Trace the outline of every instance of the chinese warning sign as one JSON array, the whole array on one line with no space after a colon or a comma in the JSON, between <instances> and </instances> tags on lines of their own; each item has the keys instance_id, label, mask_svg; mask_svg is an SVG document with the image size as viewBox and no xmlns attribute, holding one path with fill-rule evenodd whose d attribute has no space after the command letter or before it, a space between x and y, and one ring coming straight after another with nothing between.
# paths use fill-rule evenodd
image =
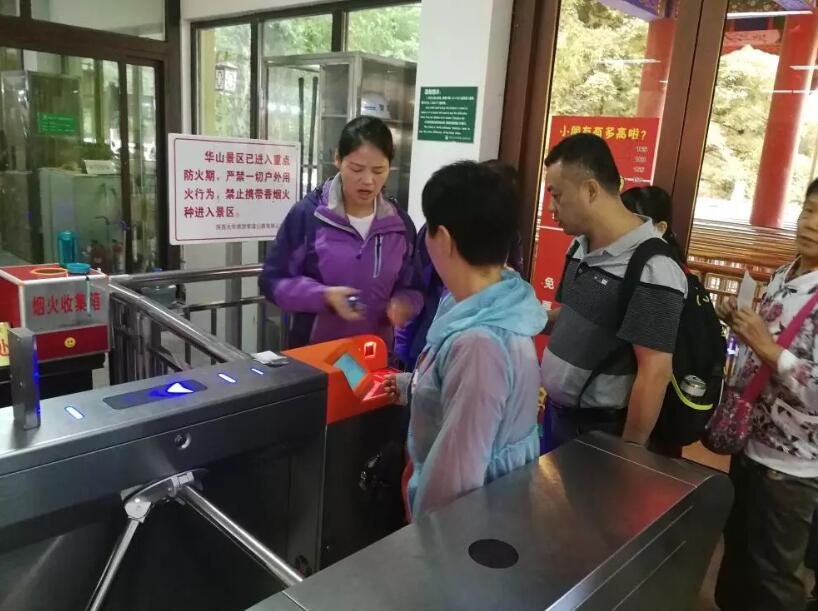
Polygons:
<instances>
[{"instance_id":1,"label":"chinese warning sign","mask_svg":"<svg viewBox=\"0 0 818 611\"><path fill-rule=\"evenodd\" d=\"M25 326L35 332L46 332L58 329L75 328L94 325L105 325L108 321L108 294L104 287L103 280L93 282L88 288L82 283L73 283L69 282L30 284L26 285L23 295L24 305Z\"/></svg>"},{"instance_id":2,"label":"chinese warning sign","mask_svg":"<svg viewBox=\"0 0 818 611\"><path fill-rule=\"evenodd\" d=\"M622 190L652 184L659 123L659 118L587 117L555 116L551 122L548 151L565 137L580 133L592 133L606 140L611 150L622 178ZM573 237L566 234L553 219L548 208L550 203L547 192L543 188L541 212L537 234L537 246L531 277L532 284L544 308L549 309L553 306L565 263L565 256ZM546 336L537 336L537 348L541 354L547 342Z\"/></svg>"},{"instance_id":3,"label":"chinese warning sign","mask_svg":"<svg viewBox=\"0 0 818 611\"><path fill-rule=\"evenodd\" d=\"M264 240L272 239L285 216L296 201L300 171L300 146L295 143L273 143L259 140L233 139L169 134L169 163L170 243L177 244Z\"/></svg>"},{"instance_id":4,"label":"chinese warning sign","mask_svg":"<svg viewBox=\"0 0 818 611\"><path fill-rule=\"evenodd\" d=\"M422 140L472 143L474 139L478 87L421 87L418 133L418 139Z\"/></svg>"}]
</instances>

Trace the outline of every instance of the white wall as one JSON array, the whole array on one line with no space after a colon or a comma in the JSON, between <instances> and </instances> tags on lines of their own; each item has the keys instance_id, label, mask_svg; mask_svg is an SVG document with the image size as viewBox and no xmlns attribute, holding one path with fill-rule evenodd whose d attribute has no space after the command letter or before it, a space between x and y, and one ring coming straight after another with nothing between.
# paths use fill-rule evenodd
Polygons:
<instances>
[{"instance_id":1,"label":"white wall","mask_svg":"<svg viewBox=\"0 0 818 611\"><path fill-rule=\"evenodd\" d=\"M499 146L513 0L424 0L422 5L419 60L417 81L415 126L417 131L421 87L456 86L478 86L475 134L474 143L453 143L418 140L416 130L413 141L410 187L409 211L418 228L424 223L421 208L421 195L423 187L432 173L445 164L464 159L483 160L497 157Z\"/></svg>"}]
</instances>

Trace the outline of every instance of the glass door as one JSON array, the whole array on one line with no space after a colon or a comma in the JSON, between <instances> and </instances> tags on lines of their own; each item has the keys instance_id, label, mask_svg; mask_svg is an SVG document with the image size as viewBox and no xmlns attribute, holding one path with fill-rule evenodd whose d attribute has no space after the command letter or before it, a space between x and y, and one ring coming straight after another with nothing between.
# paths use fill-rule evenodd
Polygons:
<instances>
[{"instance_id":1,"label":"glass door","mask_svg":"<svg viewBox=\"0 0 818 611\"><path fill-rule=\"evenodd\" d=\"M709 289L716 294L734 294L746 267L763 283L774 270L795 257L794 230L808 184L818 176L818 10L810 2L792 3L788 10L781 3L768 3L760 11L758 1L730 0L723 18L724 29L721 40L713 99L706 125L706 139L699 177L688 178L687 190L694 195L693 219L688 251L691 267L703 276Z\"/></svg>"}]
</instances>

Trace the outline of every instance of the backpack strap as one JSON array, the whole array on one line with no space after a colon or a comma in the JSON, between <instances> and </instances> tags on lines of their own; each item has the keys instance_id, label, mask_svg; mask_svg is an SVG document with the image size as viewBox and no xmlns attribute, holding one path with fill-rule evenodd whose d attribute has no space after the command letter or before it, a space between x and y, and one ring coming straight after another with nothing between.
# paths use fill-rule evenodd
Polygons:
<instances>
[{"instance_id":1,"label":"backpack strap","mask_svg":"<svg viewBox=\"0 0 818 611\"><path fill-rule=\"evenodd\" d=\"M673 249L663 240L659 238L651 238L639 244L630 259L623 280L622 290L617 304L618 312L617 318L620 326L626 316L628 307L636 289L639 285L644 268L650 259L655 256L664 255L676 261L673 255ZM583 386L578 396L576 407L581 407L581 400L586 391L598 376L624 354L633 347L629 344L625 344L615 349L599 362L593 370Z\"/></svg>"},{"instance_id":2,"label":"backpack strap","mask_svg":"<svg viewBox=\"0 0 818 611\"><path fill-rule=\"evenodd\" d=\"M562 302L563 287L568 267L575 254L579 248L580 244L578 239L575 239L571 245L566 255L562 274L559 286L555 296L555 301Z\"/></svg>"}]
</instances>

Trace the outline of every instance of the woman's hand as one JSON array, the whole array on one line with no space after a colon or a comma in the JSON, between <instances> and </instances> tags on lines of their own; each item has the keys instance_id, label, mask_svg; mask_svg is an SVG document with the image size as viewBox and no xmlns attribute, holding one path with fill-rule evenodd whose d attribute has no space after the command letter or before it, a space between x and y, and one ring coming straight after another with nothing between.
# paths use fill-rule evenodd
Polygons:
<instances>
[{"instance_id":1,"label":"woman's hand","mask_svg":"<svg viewBox=\"0 0 818 611\"><path fill-rule=\"evenodd\" d=\"M731 296L725 300L717 301L715 309L719 318L728 324L731 324L733 315L737 310L737 301L735 297Z\"/></svg>"},{"instance_id":2,"label":"woman's hand","mask_svg":"<svg viewBox=\"0 0 818 611\"><path fill-rule=\"evenodd\" d=\"M732 313L730 326L740 339L747 346L766 363L774 367L776 366L780 355L783 350L777 343L760 315L751 309L743 308Z\"/></svg>"},{"instance_id":3,"label":"woman's hand","mask_svg":"<svg viewBox=\"0 0 818 611\"><path fill-rule=\"evenodd\" d=\"M387 315L392 325L397 328L403 327L411 320L413 313L411 304L400 298L393 298L389 303L387 309Z\"/></svg>"},{"instance_id":4,"label":"woman's hand","mask_svg":"<svg viewBox=\"0 0 818 611\"><path fill-rule=\"evenodd\" d=\"M335 313L344 320L350 322L360 321L363 317L362 313L360 309L353 309L348 300L349 297L358 295L361 291L348 287L329 287L324 292L324 298L326 302Z\"/></svg>"},{"instance_id":5,"label":"woman's hand","mask_svg":"<svg viewBox=\"0 0 818 611\"><path fill-rule=\"evenodd\" d=\"M400 396L397 381L397 374L393 374L386 377L384 381L383 388L384 392L388 395L393 404L399 404Z\"/></svg>"}]
</instances>

